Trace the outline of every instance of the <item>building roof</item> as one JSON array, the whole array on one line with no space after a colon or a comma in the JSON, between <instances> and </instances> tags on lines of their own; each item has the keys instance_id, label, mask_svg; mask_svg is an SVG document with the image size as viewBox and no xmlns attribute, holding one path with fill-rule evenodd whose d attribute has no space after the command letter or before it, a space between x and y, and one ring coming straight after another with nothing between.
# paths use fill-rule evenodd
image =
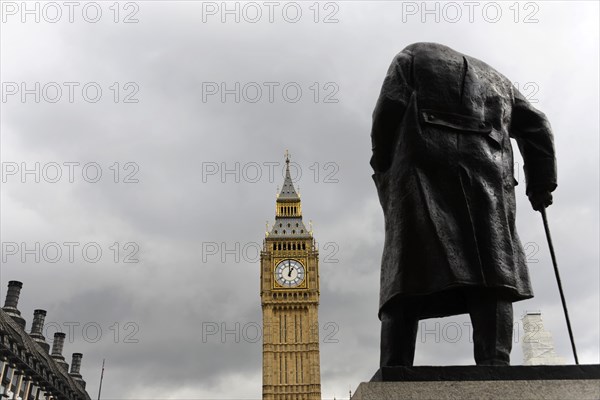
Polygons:
<instances>
[{"instance_id":1,"label":"building roof","mask_svg":"<svg viewBox=\"0 0 600 400\"><path fill-rule=\"evenodd\" d=\"M29 334L8 314L0 308L0 354L18 365L19 369L23 370L42 386L46 387L48 392L53 392L65 399L92 400L84 388L74 379L69 375L68 371L61 367L43 347L31 338Z\"/></svg>"},{"instance_id":2,"label":"building roof","mask_svg":"<svg viewBox=\"0 0 600 400\"><path fill-rule=\"evenodd\" d=\"M301 217L276 217L276 221L267 237L271 239L277 238L278 239L290 239L294 238L299 239L308 239L312 237L310 233L305 226Z\"/></svg>"},{"instance_id":3,"label":"building roof","mask_svg":"<svg viewBox=\"0 0 600 400\"><path fill-rule=\"evenodd\" d=\"M267 236L270 239L312 239L312 233L306 227L303 222L301 214L299 210L289 215L276 215L275 222ZM277 197L276 203L294 203L299 205L300 201L300 197L295 188L292 180L289 167L290 161L289 156L286 151L286 171L283 185Z\"/></svg>"},{"instance_id":4,"label":"building roof","mask_svg":"<svg viewBox=\"0 0 600 400\"><path fill-rule=\"evenodd\" d=\"M289 167L290 160L288 155L286 153L286 173L283 185L279 194L277 198L277 202L293 202L300 201L300 197L296 191L294 187L293 182L291 178Z\"/></svg>"}]
</instances>

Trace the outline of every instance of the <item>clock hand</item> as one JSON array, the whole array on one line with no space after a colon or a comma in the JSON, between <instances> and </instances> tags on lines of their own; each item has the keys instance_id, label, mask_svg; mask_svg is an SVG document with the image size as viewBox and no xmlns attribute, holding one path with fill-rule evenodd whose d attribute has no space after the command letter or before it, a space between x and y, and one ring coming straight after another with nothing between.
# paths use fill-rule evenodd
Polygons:
<instances>
[{"instance_id":1,"label":"clock hand","mask_svg":"<svg viewBox=\"0 0 600 400\"><path fill-rule=\"evenodd\" d=\"M291 277L291 270L292 270L291 266L291 262L289 260L288 263L288 268L289 266L288 273L288 277Z\"/></svg>"}]
</instances>

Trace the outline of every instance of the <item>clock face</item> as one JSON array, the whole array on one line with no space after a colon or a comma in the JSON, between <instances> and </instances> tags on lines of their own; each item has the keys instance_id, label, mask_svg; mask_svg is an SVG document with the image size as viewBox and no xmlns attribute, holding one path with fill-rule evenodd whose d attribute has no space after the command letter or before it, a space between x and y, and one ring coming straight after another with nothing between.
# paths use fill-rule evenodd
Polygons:
<instances>
[{"instance_id":1,"label":"clock face","mask_svg":"<svg viewBox=\"0 0 600 400\"><path fill-rule=\"evenodd\" d=\"M278 263L275 269L275 278L278 283L282 286L291 288L296 287L301 284L304 280L305 276L305 268L299 261L291 259L287 259Z\"/></svg>"}]
</instances>

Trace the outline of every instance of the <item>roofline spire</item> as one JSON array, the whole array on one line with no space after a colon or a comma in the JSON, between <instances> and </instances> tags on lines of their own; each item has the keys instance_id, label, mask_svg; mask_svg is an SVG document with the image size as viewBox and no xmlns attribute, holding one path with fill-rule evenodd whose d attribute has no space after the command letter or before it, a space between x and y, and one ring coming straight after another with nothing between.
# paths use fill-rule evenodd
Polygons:
<instances>
[{"instance_id":1,"label":"roofline spire","mask_svg":"<svg viewBox=\"0 0 600 400\"><path fill-rule=\"evenodd\" d=\"M285 164L286 162L285 171L285 175L283 184L280 191L278 187L278 191L279 193L277 197L277 201L281 202L300 201L300 197L298 193L294 187L293 181L291 177L290 166L290 155L288 150L286 148L285 155Z\"/></svg>"},{"instance_id":2,"label":"roofline spire","mask_svg":"<svg viewBox=\"0 0 600 400\"><path fill-rule=\"evenodd\" d=\"M286 172L286 177L289 176L290 176L289 166L290 162L289 153L288 149L285 150L285 154Z\"/></svg>"}]
</instances>

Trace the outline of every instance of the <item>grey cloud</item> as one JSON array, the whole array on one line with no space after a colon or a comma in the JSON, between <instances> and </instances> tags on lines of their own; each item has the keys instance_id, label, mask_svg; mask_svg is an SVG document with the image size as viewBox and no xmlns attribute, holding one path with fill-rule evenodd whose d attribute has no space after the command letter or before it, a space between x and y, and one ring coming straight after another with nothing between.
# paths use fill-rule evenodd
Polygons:
<instances>
[{"instance_id":1,"label":"grey cloud","mask_svg":"<svg viewBox=\"0 0 600 400\"><path fill-rule=\"evenodd\" d=\"M261 321L257 260L203 254L203 244L262 243L265 220L274 221L275 188L283 182L280 170L270 182L265 168L258 183L210 175L203 183L202 168L209 162L229 168L250 163L282 162L286 147L303 170L299 181L305 221L312 219L319 244L336 243L338 253L321 247L321 339L336 339L320 345L323 398L341 398L374 373L378 362L379 328L377 317L379 270L383 236L383 218L370 174L370 118L385 72L394 55L412 41L439 41L484 60L517 82L539 84L539 108L547 114L555 129L560 182L549 215L582 360L598 363L598 233L598 96L597 56L598 37L585 32L597 32L597 4L540 3L539 24L515 24L508 8L501 22L420 23L419 15L403 23L400 3L341 2L337 24L297 23L201 23L200 4L140 2L139 24L114 24L104 20L97 24L3 24L2 47L2 81L97 81L104 89L103 101L93 104L80 101L53 104L12 101L2 104L2 161L99 162L105 174L99 183L20 183L15 178L2 185L2 241L77 241L102 243L105 255L100 262L22 263L13 257L2 265L0 292L11 278L25 282L20 308L30 324L33 308L48 308L48 321L98 322L104 336L94 344L77 335L65 350L84 352L82 371L91 394L97 392L101 360L107 358L107 373L103 393L106 398L137 398L142 391L164 398L171 388L217 398L233 393L260 397L261 344L227 339L225 344L215 334L202 343L202 323L249 324ZM515 305L516 321L525 310L542 309L547 329L553 332L559 354L570 358L570 348L539 216L529 209L522 180L517 188L519 233L523 242L538 245L530 269L536 298ZM298 104L284 101L221 102L217 95L203 103L202 82L272 82L298 82L304 93ZM466 337L455 343L428 341L418 344L418 364L472 364L472 348ZM138 104L113 103L109 87L114 82L139 84ZM111 164L133 161L139 166L139 184L113 183ZM139 263L113 262L110 244L132 241L139 244ZM138 343L123 343L126 322L139 324ZM326 82L336 83L338 103L322 103ZM326 183L328 161L335 163L335 183ZM321 85L319 103L312 100L314 81ZM118 321L121 342L115 343L111 326ZM513 363L521 362L520 345L514 344ZM234 388L223 386L230 379L241 382ZM340 262L324 262L327 255ZM438 322L468 320L463 317Z\"/></svg>"}]
</instances>

